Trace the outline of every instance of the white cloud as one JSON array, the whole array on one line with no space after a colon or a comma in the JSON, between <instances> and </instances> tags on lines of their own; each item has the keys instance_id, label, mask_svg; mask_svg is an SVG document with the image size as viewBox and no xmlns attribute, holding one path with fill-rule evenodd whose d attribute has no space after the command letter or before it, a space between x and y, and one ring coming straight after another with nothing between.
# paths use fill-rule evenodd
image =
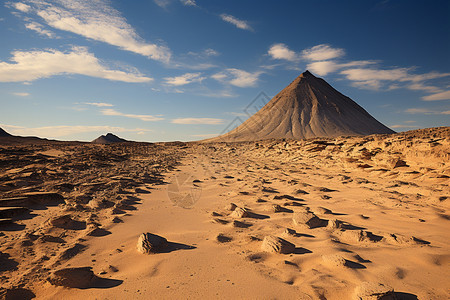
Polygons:
<instances>
[{"instance_id":1,"label":"white cloud","mask_svg":"<svg viewBox=\"0 0 450 300\"><path fill-rule=\"evenodd\" d=\"M274 59L281 59L291 61L293 62L298 60L299 58L297 54L293 51L288 48L285 44L279 43L271 46L268 52L269 55Z\"/></svg>"},{"instance_id":2,"label":"white cloud","mask_svg":"<svg viewBox=\"0 0 450 300\"><path fill-rule=\"evenodd\" d=\"M13 92L12 94L16 96L22 97L26 97L30 95L30 93L24 92Z\"/></svg>"},{"instance_id":3,"label":"white cloud","mask_svg":"<svg viewBox=\"0 0 450 300\"><path fill-rule=\"evenodd\" d=\"M32 30L40 34L41 35L51 38L55 37L55 34L52 32L43 28L43 25L36 22L33 22L26 24L25 27L30 30Z\"/></svg>"},{"instance_id":4,"label":"white cloud","mask_svg":"<svg viewBox=\"0 0 450 300\"><path fill-rule=\"evenodd\" d=\"M29 136L36 136L50 138L56 138L89 132L99 132L97 133L113 132L117 133L122 132L147 132L152 130L141 128L128 129L123 127L103 126L70 126L66 125L54 126L34 127L34 128L13 125L1 124L0 126L6 130L10 133L14 135Z\"/></svg>"},{"instance_id":5,"label":"white cloud","mask_svg":"<svg viewBox=\"0 0 450 300\"><path fill-rule=\"evenodd\" d=\"M14 3L13 6L16 9L20 11L25 12L25 13L30 11L31 7L29 5L19 2L18 3Z\"/></svg>"},{"instance_id":6,"label":"white cloud","mask_svg":"<svg viewBox=\"0 0 450 300\"><path fill-rule=\"evenodd\" d=\"M236 26L237 28L245 30L253 31L253 30L247 22L243 20L241 20L231 15L225 14L221 14L220 17L221 17L223 21L230 23Z\"/></svg>"},{"instance_id":7,"label":"white cloud","mask_svg":"<svg viewBox=\"0 0 450 300\"><path fill-rule=\"evenodd\" d=\"M320 44L311 48L303 50L302 53L302 58L306 60L313 61L319 61L332 59L343 56L345 53L343 49L335 48L333 48L328 45L324 44Z\"/></svg>"},{"instance_id":8,"label":"white cloud","mask_svg":"<svg viewBox=\"0 0 450 300\"><path fill-rule=\"evenodd\" d=\"M197 6L196 2L193 0L180 0L181 3L186 6Z\"/></svg>"},{"instance_id":9,"label":"white cloud","mask_svg":"<svg viewBox=\"0 0 450 300\"><path fill-rule=\"evenodd\" d=\"M112 70L101 64L97 58L84 47L73 47L71 51L63 52L53 49L30 51L18 51L12 52L13 57L10 59L13 63L3 62L0 61L0 82L10 82L31 81L43 78L46 78L57 75L70 74L76 74L107 79L115 81L132 82L148 82L154 80L137 72L126 72L118 70Z\"/></svg>"},{"instance_id":10,"label":"white cloud","mask_svg":"<svg viewBox=\"0 0 450 300\"><path fill-rule=\"evenodd\" d=\"M251 73L243 70L232 68L230 68L211 76L218 81L233 85L239 87L252 87L256 86L260 76L263 72L260 71Z\"/></svg>"},{"instance_id":11,"label":"white cloud","mask_svg":"<svg viewBox=\"0 0 450 300\"><path fill-rule=\"evenodd\" d=\"M170 122L172 123L179 124L193 124L212 125L217 125L225 123L223 119L211 118L177 118L179 119L174 119Z\"/></svg>"},{"instance_id":12,"label":"white cloud","mask_svg":"<svg viewBox=\"0 0 450 300\"><path fill-rule=\"evenodd\" d=\"M437 87L429 85L425 85L422 81L450 76L450 73L442 73L434 72L422 74L410 74L411 68L378 69L373 68L351 68L339 72L347 77L348 80L353 81L353 85L364 88L367 87L377 89L381 88L384 82L411 82L411 84L405 87L412 90L420 90L430 92L441 92L441 90ZM432 99L431 95L422 98L425 100L429 97Z\"/></svg>"},{"instance_id":13,"label":"white cloud","mask_svg":"<svg viewBox=\"0 0 450 300\"><path fill-rule=\"evenodd\" d=\"M224 89L219 91L217 90L200 93L201 96L213 98L230 98L237 97L237 95L233 93L229 90L228 89Z\"/></svg>"},{"instance_id":14,"label":"white cloud","mask_svg":"<svg viewBox=\"0 0 450 300\"><path fill-rule=\"evenodd\" d=\"M428 101L445 100L450 100L450 91L442 91L444 92L440 92L426 96L422 97L423 100Z\"/></svg>"},{"instance_id":15,"label":"white cloud","mask_svg":"<svg viewBox=\"0 0 450 300\"><path fill-rule=\"evenodd\" d=\"M114 105L109 103L97 102L85 102L84 104L90 105L98 107L113 107Z\"/></svg>"},{"instance_id":16,"label":"white cloud","mask_svg":"<svg viewBox=\"0 0 450 300\"><path fill-rule=\"evenodd\" d=\"M107 43L118 47L124 50L130 51L159 61L168 62L171 56L171 52L167 47L146 42L137 34L135 30L117 10L110 6L110 2L106 0L91 1L87 0L27 0L26 2L31 5L28 9L22 11L30 13L32 12L39 16L50 26L57 29L70 32L95 40Z\"/></svg>"},{"instance_id":17,"label":"white cloud","mask_svg":"<svg viewBox=\"0 0 450 300\"><path fill-rule=\"evenodd\" d=\"M201 58L215 56L219 56L220 54L219 52L214 49L210 48L208 48L204 50L199 52L195 52L191 51L187 53L189 55L197 58Z\"/></svg>"},{"instance_id":18,"label":"white cloud","mask_svg":"<svg viewBox=\"0 0 450 300\"><path fill-rule=\"evenodd\" d=\"M217 56L221 54L217 51L213 49L209 48L207 49L206 49L202 52L207 56Z\"/></svg>"},{"instance_id":19,"label":"white cloud","mask_svg":"<svg viewBox=\"0 0 450 300\"><path fill-rule=\"evenodd\" d=\"M439 115L450 115L450 110L446 111L430 110L432 109L422 108L410 108L404 111L407 113L414 114L426 114L430 115L434 114Z\"/></svg>"},{"instance_id":20,"label":"white cloud","mask_svg":"<svg viewBox=\"0 0 450 300\"><path fill-rule=\"evenodd\" d=\"M164 9L169 5L171 1L169 0L154 0L155 4L156 4L162 8L164 8Z\"/></svg>"},{"instance_id":21,"label":"white cloud","mask_svg":"<svg viewBox=\"0 0 450 300\"><path fill-rule=\"evenodd\" d=\"M200 82L205 79L207 78L205 77L201 77L201 73L187 73L185 74L180 76L172 77L168 77L164 78L165 81L167 85L179 86L189 84L195 82Z\"/></svg>"},{"instance_id":22,"label":"white cloud","mask_svg":"<svg viewBox=\"0 0 450 300\"><path fill-rule=\"evenodd\" d=\"M412 128L410 129L415 128L419 128L418 126L408 125L397 124L397 125L388 126L391 128Z\"/></svg>"},{"instance_id":23,"label":"white cloud","mask_svg":"<svg viewBox=\"0 0 450 300\"><path fill-rule=\"evenodd\" d=\"M349 67L358 66L363 66L371 64L372 64L376 63L372 61L353 61L346 63L337 63L333 61L314 61L316 62L312 62L307 65L307 69L316 74L323 76L336 71L340 69Z\"/></svg>"},{"instance_id":24,"label":"white cloud","mask_svg":"<svg viewBox=\"0 0 450 300\"><path fill-rule=\"evenodd\" d=\"M117 111L114 109L105 109L101 110L101 112L103 115L112 116L118 116L130 118L138 119L143 121L152 122L163 120L165 119L160 116L147 115L129 114L128 114Z\"/></svg>"},{"instance_id":25,"label":"white cloud","mask_svg":"<svg viewBox=\"0 0 450 300\"><path fill-rule=\"evenodd\" d=\"M445 100L450 100L450 91L446 91L434 85L428 84L426 81L440 78L449 77L450 73L432 72L421 74L413 74L414 67L405 68L400 67L387 69L376 67L377 61L372 60L342 61L342 57L345 53L344 49L338 48L334 48L326 44L321 44L304 50L299 54L289 48L284 44L273 44L267 53L274 59L282 59L291 62L297 62L299 58L307 61L306 69L320 76L324 76L331 73L338 72L351 82L351 85L360 88L378 90L384 87L387 91L402 88L426 92L431 94L421 98L426 101ZM291 64L289 68L296 67L296 64ZM224 77L223 73L217 76Z\"/></svg>"}]
</instances>

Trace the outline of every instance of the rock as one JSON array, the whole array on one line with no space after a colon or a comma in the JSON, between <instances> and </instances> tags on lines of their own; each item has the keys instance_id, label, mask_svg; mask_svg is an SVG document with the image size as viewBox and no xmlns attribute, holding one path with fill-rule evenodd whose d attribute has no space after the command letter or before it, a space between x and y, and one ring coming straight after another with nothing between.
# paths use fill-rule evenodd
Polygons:
<instances>
[{"instance_id":1,"label":"rock","mask_svg":"<svg viewBox=\"0 0 450 300\"><path fill-rule=\"evenodd\" d=\"M319 214L331 214L332 212L331 210L323 207L318 207L315 211Z\"/></svg>"},{"instance_id":2,"label":"rock","mask_svg":"<svg viewBox=\"0 0 450 300\"><path fill-rule=\"evenodd\" d=\"M295 230L288 228L287 227L283 233L284 235L295 236L297 235L297 232Z\"/></svg>"},{"instance_id":3,"label":"rock","mask_svg":"<svg viewBox=\"0 0 450 300\"><path fill-rule=\"evenodd\" d=\"M138 251L144 254L157 253L162 251L168 247L168 240L163 237L154 234L148 233L142 233L138 239L137 248Z\"/></svg>"},{"instance_id":4,"label":"rock","mask_svg":"<svg viewBox=\"0 0 450 300\"><path fill-rule=\"evenodd\" d=\"M115 266L109 265L108 269L112 272L118 272L119 271Z\"/></svg>"},{"instance_id":5,"label":"rock","mask_svg":"<svg viewBox=\"0 0 450 300\"><path fill-rule=\"evenodd\" d=\"M239 228L247 228L253 225L249 223L246 223L242 222L235 220L234 219L231 225L234 227Z\"/></svg>"},{"instance_id":6,"label":"rock","mask_svg":"<svg viewBox=\"0 0 450 300\"><path fill-rule=\"evenodd\" d=\"M22 214L29 212L29 209L24 207L0 207L0 219L3 219L15 217Z\"/></svg>"},{"instance_id":7,"label":"rock","mask_svg":"<svg viewBox=\"0 0 450 300\"><path fill-rule=\"evenodd\" d=\"M86 228L86 224L85 222L77 221L72 219L70 214L67 214L62 216L56 217L50 220L50 224L55 227L67 229L72 229L77 230L84 229Z\"/></svg>"},{"instance_id":8,"label":"rock","mask_svg":"<svg viewBox=\"0 0 450 300\"><path fill-rule=\"evenodd\" d=\"M355 295L354 299L361 300L395 300L396 298L394 294L394 289L390 286L379 283L369 282L364 282L355 289Z\"/></svg>"},{"instance_id":9,"label":"rock","mask_svg":"<svg viewBox=\"0 0 450 300\"><path fill-rule=\"evenodd\" d=\"M123 220L118 217L114 217L112 220L113 223L123 223Z\"/></svg>"},{"instance_id":10,"label":"rock","mask_svg":"<svg viewBox=\"0 0 450 300\"><path fill-rule=\"evenodd\" d=\"M294 213L293 218L293 222L295 225L306 226L311 229L313 228L326 226L326 220L323 220L319 218L313 213L309 211L305 211L303 212L298 212Z\"/></svg>"},{"instance_id":11,"label":"rock","mask_svg":"<svg viewBox=\"0 0 450 300\"><path fill-rule=\"evenodd\" d=\"M215 223L221 224L225 225L223 224L228 224L229 222L229 221L222 219L218 218L214 218L212 221Z\"/></svg>"},{"instance_id":12,"label":"rock","mask_svg":"<svg viewBox=\"0 0 450 300\"><path fill-rule=\"evenodd\" d=\"M237 205L233 203L228 204L225 208L225 209L229 211L234 211L237 207Z\"/></svg>"},{"instance_id":13,"label":"rock","mask_svg":"<svg viewBox=\"0 0 450 300\"><path fill-rule=\"evenodd\" d=\"M224 243L229 242L233 239L232 238L225 235L221 233L219 233L216 238L216 240L220 243Z\"/></svg>"},{"instance_id":14,"label":"rock","mask_svg":"<svg viewBox=\"0 0 450 300\"><path fill-rule=\"evenodd\" d=\"M384 237L376 235L368 231L360 230L343 230L338 232L338 236L339 234L345 241L354 242L377 242L381 241Z\"/></svg>"},{"instance_id":15,"label":"rock","mask_svg":"<svg viewBox=\"0 0 450 300\"><path fill-rule=\"evenodd\" d=\"M339 266L337 267L345 266L346 262L346 261L341 255L337 254L332 254L330 255L323 255L322 258L323 262L327 265L332 266Z\"/></svg>"},{"instance_id":16,"label":"rock","mask_svg":"<svg viewBox=\"0 0 450 300\"><path fill-rule=\"evenodd\" d=\"M285 210L284 208L277 204L273 204L272 207L273 212L277 213L280 212L284 212Z\"/></svg>"},{"instance_id":17,"label":"rock","mask_svg":"<svg viewBox=\"0 0 450 300\"><path fill-rule=\"evenodd\" d=\"M265 236L261 247L263 251L270 252L285 254L293 253L295 250L295 245L281 238L274 236L269 235L271 236Z\"/></svg>"},{"instance_id":18,"label":"rock","mask_svg":"<svg viewBox=\"0 0 450 300\"><path fill-rule=\"evenodd\" d=\"M338 229L342 227L342 221L335 219L330 219L332 220L328 220L327 228L333 230Z\"/></svg>"},{"instance_id":19,"label":"rock","mask_svg":"<svg viewBox=\"0 0 450 300\"><path fill-rule=\"evenodd\" d=\"M36 296L32 291L27 289L21 288L16 288L6 289L0 288L0 299L5 300L16 300L14 299L27 300L34 299Z\"/></svg>"},{"instance_id":20,"label":"rock","mask_svg":"<svg viewBox=\"0 0 450 300\"><path fill-rule=\"evenodd\" d=\"M111 232L102 228L96 227L94 228L89 230L87 234L89 236L99 237L104 236L111 234Z\"/></svg>"},{"instance_id":21,"label":"rock","mask_svg":"<svg viewBox=\"0 0 450 300\"><path fill-rule=\"evenodd\" d=\"M236 207L231 216L237 218L244 218L249 216L247 209L239 207Z\"/></svg>"},{"instance_id":22,"label":"rock","mask_svg":"<svg viewBox=\"0 0 450 300\"><path fill-rule=\"evenodd\" d=\"M58 286L62 286L72 288L78 288L82 289L92 287L95 282L97 278L93 272L91 267L80 267L76 268L67 268L55 271L50 276L47 280L52 284Z\"/></svg>"}]
</instances>

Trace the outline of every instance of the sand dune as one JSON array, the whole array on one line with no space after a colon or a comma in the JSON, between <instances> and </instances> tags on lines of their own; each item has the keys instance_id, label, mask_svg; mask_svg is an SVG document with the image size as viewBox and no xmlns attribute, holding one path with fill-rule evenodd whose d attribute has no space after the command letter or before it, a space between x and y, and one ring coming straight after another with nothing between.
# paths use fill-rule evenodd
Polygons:
<instances>
[{"instance_id":1,"label":"sand dune","mask_svg":"<svg viewBox=\"0 0 450 300\"><path fill-rule=\"evenodd\" d=\"M33 146L1 146L0 207L0 278L2 299L29 299L34 296L40 299L191 299L206 298L231 299L376 299L382 295L403 299L447 299L450 292L449 276L450 246L448 241L449 215L449 161L450 127L419 130L391 135L376 135L361 137L231 143L183 143L92 145L53 144ZM138 240L142 233L150 233L146 248L155 250L138 252ZM153 234L162 237L162 243L152 239Z\"/></svg>"}]
</instances>

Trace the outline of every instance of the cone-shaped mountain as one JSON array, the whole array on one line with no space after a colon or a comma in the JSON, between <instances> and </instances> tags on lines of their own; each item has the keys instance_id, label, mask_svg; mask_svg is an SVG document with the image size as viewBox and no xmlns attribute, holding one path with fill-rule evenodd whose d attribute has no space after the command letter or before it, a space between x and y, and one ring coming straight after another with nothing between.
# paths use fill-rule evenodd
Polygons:
<instances>
[{"instance_id":1,"label":"cone-shaped mountain","mask_svg":"<svg viewBox=\"0 0 450 300\"><path fill-rule=\"evenodd\" d=\"M329 137L396 133L378 121L354 101L336 90L324 80L316 77L308 71L305 71L256 113L236 128L225 134L206 141L245 141L286 138L297 139L320 137Z\"/></svg>"}]
</instances>

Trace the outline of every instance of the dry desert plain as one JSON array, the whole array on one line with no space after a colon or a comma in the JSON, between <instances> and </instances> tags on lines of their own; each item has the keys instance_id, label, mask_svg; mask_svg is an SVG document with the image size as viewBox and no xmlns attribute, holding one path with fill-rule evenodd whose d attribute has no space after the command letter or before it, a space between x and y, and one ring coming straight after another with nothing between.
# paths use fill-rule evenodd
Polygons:
<instances>
[{"instance_id":1,"label":"dry desert plain","mask_svg":"<svg viewBox=\"0 0 450 300\"><path fill-rule=\"evenodd\" d=\"M36 144L2 145L0 150L0 299L178 299L448 299L450 295L450 189L450 127L441 127L396 134L298 140L273 140L231 143L123 143L110 145L52 142Z\"/></svg>"}]
</instances>

